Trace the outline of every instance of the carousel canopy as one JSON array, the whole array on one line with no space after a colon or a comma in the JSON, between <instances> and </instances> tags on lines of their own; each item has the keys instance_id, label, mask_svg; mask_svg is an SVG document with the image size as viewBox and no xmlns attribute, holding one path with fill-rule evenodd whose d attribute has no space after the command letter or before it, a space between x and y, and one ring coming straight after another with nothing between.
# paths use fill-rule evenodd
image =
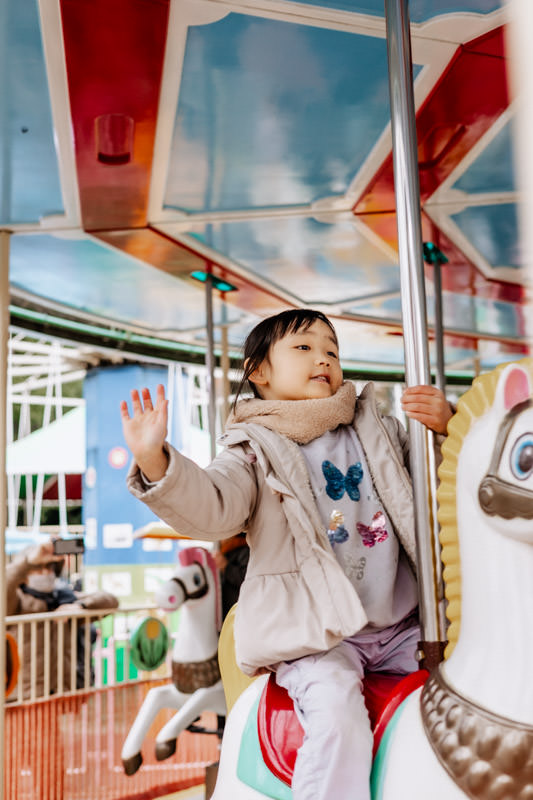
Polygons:
<instances>
[{"instance_id":1,"label":"carousel canopy","mask_svg":"<svg viewBox=\"0 0 533 800\"><path fill-rule=\"evenodd\" d=\"M165 338L192 350L205 345L205 288L191 274L211 272L236 288L216 294L215 325L227 325L230 346L236 349L257 317L291 306L311 305L331 315L338 327L343 361L372 369L402 367L401 316L383 0L281 0L250 3L245 0L82 0L5 0L1 14L2 90L0 225L11 231L10 258L13 321L74 331L81 324L99 331ZM454 370L488 367L526 351L524 281L517 226L517 196L513 163L513 112L506 70L506 5L497 0L411 0L410 7L423 236L444 254L443 297L447 369ZM426 265L428 323L434 325L433 265Z\"/></svg>"},{"instance_id":2,"label":"carousel canopy","mask_svg":"<svg viewBox=\"0 0 533 800\"><path fill-rule=\"evenodd\" d=\"M84 405L68 412L52 423L8 445L6 452L6 471L8 475L28 475L43 474L50 475L60 473L76 475L83 474L86 469L86 415Z\"/></svg>"}]
</instances>

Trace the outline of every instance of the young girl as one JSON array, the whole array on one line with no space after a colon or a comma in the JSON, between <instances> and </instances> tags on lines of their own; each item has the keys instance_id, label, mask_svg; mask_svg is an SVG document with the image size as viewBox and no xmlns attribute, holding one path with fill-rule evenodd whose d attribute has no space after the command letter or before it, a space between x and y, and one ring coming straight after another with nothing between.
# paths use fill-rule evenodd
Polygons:
<instances>
[{"instance_id":1,"label":"young girl","mask_svg":"<svg viewBox=\"0 0 533 800\"><path fill-rule=\"evenodd\" d=\"M236 654L239 665L249 676L271 669L293 699L306 735L296 761L292 787L294 800L369 800L372 736L360 685L365 670L407 673L416 669L415 652L420 634L418 625L412 492L408 469L408 436L394 417L382 417L376 406L372 383L357 397L352 383L343 381L335 329L321 312L303 309L284 311L259 323L247 338L244 350L244 374L237 396L248 381L256 397L237 402L221 441L225 448L204 470L166 444L167 406L163 386L158 387L155 407L147 390L131 392L133 417L125 401L121 405L124 434L135 460L127 478L130 490L177 531L195 539L222 540L246 529L250 550L249 565L237 608L235 626ZM407 414L443 434L452 412L442 393L429 385L407 389L401 401Z\"/></svg>"}]
</instances>

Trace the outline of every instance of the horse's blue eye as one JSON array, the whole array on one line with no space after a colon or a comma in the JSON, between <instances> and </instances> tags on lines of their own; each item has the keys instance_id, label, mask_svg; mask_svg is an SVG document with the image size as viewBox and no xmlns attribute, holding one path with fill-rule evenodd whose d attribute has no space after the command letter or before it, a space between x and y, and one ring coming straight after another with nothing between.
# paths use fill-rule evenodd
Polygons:
<instances>
[{"instance_id":1,"label":"horse's blue eye","mask_svg":"<svg viewBox=\"0 0 533 800\"><path fill-rule=\"evenodd\" d=\"M200 586L202 581L201 578L201 576L197 573L196 572L193 576L193 581L196 586Z\"/></svg>"},{"instance_id":2,"label":"horse's blue eye","mask_svg":"<svg viewBox=\"0 0 533 800\"><path fill-rule=\"evenodd\" d=\"M533 433L529 432L520 437L515 443L512 449L510 459L511 469L514 476L519 480L526 480L533 472Z\"/></svg>"}]
</instances>

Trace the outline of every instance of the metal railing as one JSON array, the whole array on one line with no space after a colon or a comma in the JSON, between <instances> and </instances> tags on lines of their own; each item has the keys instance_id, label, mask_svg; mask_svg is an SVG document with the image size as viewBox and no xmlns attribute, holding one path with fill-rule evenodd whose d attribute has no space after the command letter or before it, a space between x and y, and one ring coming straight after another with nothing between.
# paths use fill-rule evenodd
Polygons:
<instances>
[{"instance_id":1,"label":"metal railing","mask_svg":"<svg viewBox=\"0 0 533 800\"><path fill-rule=\"evenodd\" d=\"M132 661L130 639L133 631L146 616L158 616L170 630L175 619L153 606L146 605L112 610L82 610L74 616L60 611L6 617L6 627L18 638L21 667L17 686L6 705L3 789L6 800L122 800L144 797L157 797L204 783L205 768L218 759L218 736L183 731L179 736L175 755L160 763L155 754L155 738L160 726L166 724L175 713L175 709L163 709L142 743L143 765L133 776L126 775L121 761L121 749L140 707L151 689L170 681L171 648L165 662L156 670L148 673L137 669ZM200 723L208 730L217 728L216 714L205 712ZM77 657L79 641L84 643L83 657L80 664ZM91 637L91 623L95 626L96 637ZM67 651L76 657L65 659Z\"/></svg>"},{"instance_id":2,"label":"metal railing","mask_svg":"<svg viewBox=\"0 0 533 800\"><path fill-rule=\"evenodd\" d=\"M6 628L17 640L20 663L20 670L16 688L8 699L10 703L31 702L54 695L63 695L94 690L104 687L149 679L170 677L171 647L165 663L154 674L138 670L131 660L130 637L136 626L147 616L158 616L168 628L170 621L164 612L151 604L111 610L81 609L75 614L61 612L61 606L56 611L6 617Z\"/></svg>"}]
</instances>

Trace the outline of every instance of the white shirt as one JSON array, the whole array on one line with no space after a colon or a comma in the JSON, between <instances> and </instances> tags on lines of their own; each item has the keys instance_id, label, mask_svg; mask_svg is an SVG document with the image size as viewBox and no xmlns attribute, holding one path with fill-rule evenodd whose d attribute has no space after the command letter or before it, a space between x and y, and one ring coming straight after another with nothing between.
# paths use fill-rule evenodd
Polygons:
<instances>
[{"instance_id":1,"label":"white shirt","mask_svg":"<svg viewBox=\"0 0 533 800\"><path fill-rule=\"evenodd\" d=\"M351 426L341 426L300 447L308 468L310 481L320 514L326 528L336 556L345 573L354 586L367 614L369 628L384 628L399 622L413 612L418 602L416 582L385 510L375 490L364 452L356 433Z\"/></svg>"}]
</instances>

